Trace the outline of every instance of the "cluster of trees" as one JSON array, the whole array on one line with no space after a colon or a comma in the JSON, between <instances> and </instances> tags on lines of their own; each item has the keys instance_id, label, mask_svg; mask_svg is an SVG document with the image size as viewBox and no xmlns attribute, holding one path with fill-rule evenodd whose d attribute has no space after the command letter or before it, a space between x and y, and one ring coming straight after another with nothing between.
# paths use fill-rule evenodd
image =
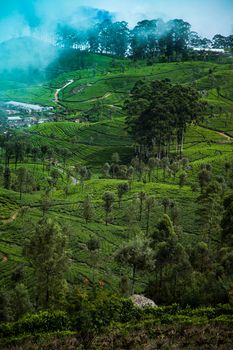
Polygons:
<instances>
[{"instance_id":1,"label":"cluster of trees","mask_svg":"<svg viewBox=\"0 0 233 350\"><path fill-rule=\"evenodd\" d=\"M21 263L13 272L11 276L11 291L7 292L3 290L0 291L0 322L7 322L18 319L27 313L31 313L39 309L59 308L64 300L64 295L66 291L66 282L64 274L67 269L68 256L66 250L66 228L61 226L48 217L43 217L37 224L33 234L24 247L24 252L29 264L33 268L34 276L35 288L33 288L33 298L29 292L26 285L24 285L22 281L24 277L24 267Z\"/></svg>"},{"instance_id":2,"label":"cluster of trees","mask_svg":"<svg viewBox=\"0 0 233 350\"><path fill-rule=\"evenodd\" d=\"M7 126L8 122L8 119L6 113L2 110L0 108L0 132L4 131Z\"/></svg>"},{"instance_id":3,"label":"cluster of trees","mask_svg":"<svg viewBox=\"0 0 233 350\"><path fill-rule=\"evenodd\" d=\"M145 183L150 182L167 181L171 182L172 181L179 184L181 188L188 182L188 178L189 174L192 170L192 167L189 163L189 159L182 157L173 157L171 158L165 157L161 159L153 155L150 156L149 153L148 148L144 147L138 146L134 148L136 154L129 165L122 164L118 153L114 153L112 156L112 162L105 163L102 169L102 176L105 178L119 179L124 180L128 180L128 185L131 190L134 181L139 181ZM193 190L195 190L195 186L193 186Z\"/></svg>"},{"instance_id":4,"label":"cluster of trees","mask_svg":"<svg viewBox=\"0 0 233 350\"><path fill-rule=\"evenodd\" d=\"M119 210L123 211L124 219L127 226L128 243L124 244L121 248L117 250L114 257L116 261L123 265L127 265L132 268L132 274L122 276L119 288L123 295L133 294L135 290L135 285L141 271L150 278L146 290L147 295L159 303L168 303L177 302L183 305L192 305L224 303L232 300L232 272L230 268L232 261L232 195L226 195L232 187L231 177L232 171L232 163L225 162L225 177L214 174L210 164L202 164L193 187L193 191L198 191L195 223L197 238L192 246L183 242L182 228L180 224L181 213L175 202L167 197L158 201L154 195L150 196L143 192L134 195L133 199L123 199L130 190L129 183L123 182L117 185L117 195L113 192L105 192L102 198L106 224L113 223L117 202ZM96 215L91 198L87 197L83 204L83 216L87 222L95 220ZM162 209L164 214L163 218L155 224L154 216ZM184 160L180 166L186 167L188 162ZM122 210L122 199L127 202Z\"/></svg>"},{"instance_id":5,"label":"cluster of trees","mask_svg":"<svg viewBox=\"0 0 233 350\"><path fill-rule=\"evenodd\" d=\"M192 32L190 33L189 42L190 46L194 48L196 47L205 49L208 48L232 50L233 44L233 35L230 35L226 37L221 35L222 34L216 34L212 39L212 40L205 38L201 38L196 32Z\"/></svg>"},{"instance_id":6,"label":"cluster of trees","mask_svg":"<svg viewBox=\"0 0 233 350\"><path fill-rule=\"evenodd\" d=\"M0 135L0 146L2 150L1 155L2 165L3 163L5 167L9 167L10 163L14 163L15 169L17 169L18 164L25 160L29 160L33 163L38 161L42 162L44 168L46 163L49 167L50 166L56 163L59 158L65 167L68 159L71 157L72 153L67 149L60 147L52 147L46 144L38 146L33 145L29 140L27 132L20 132L13 130L7 130L6 132ZM50 137L54 138L55 134L51 133Z\"/></svg>"},{"instance_id":7,"label":"cluster of trees","mask_svg":"<svg viewBox=\"0 0 233 350\"><path fill-rule=\"evenodd\" d=\"M197 91L190 87L179 85L172 85L168 80L162 81L138 81L135 85L131 92L130 97L125 103L125 110L128 116L126 121L128 129L136 143L142 146L146 147L146 152L152 151L159 158L168 157L171 151L174 151L171 146L175 145L175 153L182 156L184 141L184 137L187 126L192 123L197 123L204 112L205 104L200 101L200 97Z\"/></svg>"},{"instance_id":8,"label":"cluster of trees","mask_svg":"<svg viewBox=\"0 0 233 350\"><path fill-rule=\"evenodd\" d=\"M154 216L153 208L156 204L155 197L147 197L145 193L141 193L138 198L137 214L134 213L135 206L130 206L131 227L133 218L139 223L142 217L141 211L145 217L145 235L137 235L127 244L118 250L115 257L117 261L131 266L132 270L130 292L134 292L136 276L142 271L149 276L149 282L146 288L146 294L159 304L177 302L183 305L213 304L232 301L232 271L230 267L233 261L232 248L232 223L233 197L225 194L227 190L227 179L221 176L215 176L210 165L205 163L199 171L197 181L201 193L197 198L196 222L197 226L197 238L192 246L183 242L181 233L182 229L177 221L177 215L173 216L172 209L172 202L166 197L160 202L164 209L164 216L154 227L151 223L148 230L149 215ZM126 283L125 277L122 281L124 291ZM140 233L140 228L136 231Z\"/></svg>"},{"instance_id":9,"label":"cluster of trees","mask_svg":"<svg viewBox=\"0 0 233 350\"><path fill-rule=\"evenodd\" d=\"M215 35L212 41L206 38L202 38L195 32L191 31L191 25L181 19L176 19L165 22L161 19L145 20L139 22L131 31L125 21L113 22L109 19L107 19L86 30L78 30L66 25L59 25L57 29L57 41L58 45L68 48L78 48L82 50L89 50L90 52L107 54L120 57L131 56L137 59L150 58L163 55L167 57L178 56L183 57L188 49L195 47L202 48L221 48L232 49L233 45L232 35L228 37L224 37L221 35Z\"/></svg>"},{"instance_id":10,"label":"cluster of trees","mask_svg":"<svg viewBox=\"0 0 233 350\"><path fill-rule=\"evenodd\" d=\"M212 47L215 48L228 49L232 49L233 45L233 35L225 36L218 34L214 36L212 42Z\"/></svg>"},{"instance_id":11,"label":"cluster of trees","mask_svg":"<svg viewBox=\"0 0 233 350\"><path fill-rule=\"evenodd\" d=\"M58 158L65 169L68 160L72 154L69 150L62 148L56 148L46 145L42 145L38 147L33 146L25 133L18 133L17 131L9 130L0 135L1 158L0 173L2 180L3 187L7 189L12 189L20 193L20 200L23 193L29 193L34 191L38 191L43 188L50 187L56 187L59 179L63 177L63 175L67 175L67 182L69 182L71 177L71 173L63 174L62 168L59 170L56 166ZM76 171L79 175L81 183L83 178L91 177L88 169L82 169L82 167L77 167ZM38 175L37 165L42 164L42 172L44 176ZM23 162L32 164L31 169L22 164Z\"/></svg>"}]
</instances>

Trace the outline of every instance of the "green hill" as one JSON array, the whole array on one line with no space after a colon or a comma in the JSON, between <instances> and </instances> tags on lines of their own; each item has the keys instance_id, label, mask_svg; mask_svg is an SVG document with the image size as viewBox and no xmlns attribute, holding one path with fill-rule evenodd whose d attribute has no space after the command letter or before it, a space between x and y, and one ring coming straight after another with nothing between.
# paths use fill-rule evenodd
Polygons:
<instances>
[{"instance_id":1,"label":"green hill","mask_svg":"<svg viewBox=\"0 0 233 350\"><path fill-rule=\"evenodd\" d=\"M69 266L67 277L69 282L82 284L86 276L93 284L93 274L95 281L103 280L109 289L116 290L121 276L128 268L118 265L112 258L116 249L133 237L125 216L132 198L142 190L156 198L156 205L152 212L150 224L151 230L162 216L163 210L161 200L168 197L177 204L178 216L178 227L182 227L180 239L189 246L198 239L199 227L195 215L199 193L192 190L193 183L197 181L197 175L201 165L207 163L212 165L213 171L216 175L221 175L226 162L232 160L233 112L233 92L232 88L233 74L232 64L220 64L209 62L164 63L149 65L144 62L133 62L126 60L116 60L106 56L96 55L84 55L82 61L86 68L59 74L55 79L47 82L41 86L36 85L24 86L9 82L0 89L8 99L55 106L58 110L66 111L66 121L45 123L23 131L34 148L48 146L52 148L58 161L58 166L62 178L52 196L53 200L49 212L51 216L68 227L69 235ZM187 130L184 149L184 157L189 159L189 166L187 182L181 189L178 178L166 177L164 180L162 168L158 173L158 177L152 182L143 183L135 180L130 191L125 195L122 206L118 209L117 196L117 185L127 180L102 178L102 167L107 162L111 162L111 158L114 153L119 153L121 165L129 164L133 156L134 145L125 128L125 116L121 108L130 91L138 79L169 79L174 83L191 84L203 92L203 99L213 106L213 115L197 126L190 126ZM42 163L27 158L21 165L32 171L40 180L40 190L25 194L20 202L18 192L1 190L0 202L1 208L0 262L2 272L0 280L0 286L11 286L11 273L20 266L26 271L23 278L26 284L33 286L33 277L31 268L23 253L23 248L30 237L38 220L42 214L39 205L47 183L48 169L43 172ZM83 164L92 169L93 175L92 179L85 181L84 190L80 184L75 185L70 178L66 178L65 168ZM115 202L111 224L105 226L102 196L105 191L115 192ZM95 216L91 223L86 223L82 216L82 202L88 193L91 197L95 207ZM91 236L101 241L97 261L93 267L92 258L85 245ZM59 104L55 105L54 96L56 89L61 88L70 78L75 81L59 93ZM97 110L94 122L76 123L69 120L91 116ZM140 276L137 281L137 290L142 291L147 276ZM65 165L60 152L63 148L69 151ZM146 216L142 216L141 231L146 231ZM68 183L68 191L64 191Z\"/></svg>"}]
</instances>

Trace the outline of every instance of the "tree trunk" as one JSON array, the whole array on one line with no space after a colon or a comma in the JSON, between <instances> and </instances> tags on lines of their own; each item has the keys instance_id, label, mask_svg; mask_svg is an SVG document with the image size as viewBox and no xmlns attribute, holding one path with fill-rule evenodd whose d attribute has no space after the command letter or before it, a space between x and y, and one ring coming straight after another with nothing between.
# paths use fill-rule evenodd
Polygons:
<instances>
[{"instance_id":1,"label":"tree trunk","mask_svg":"<svg viewBox=\"0 0 233 350\"><path fill-rule=\"evenodd\" d=\"M163 267L160 267L160 278L159 285L161 291L162 288L163 274Z\"/></svg>"},{"instance_id":2,"label":"tree trunk","mask_svg":"<svg viewBox=\"0 0 233 350\"><path fill-rule=\"evenodd\" d=\"M106 212L105 219L105 223L107 227L108 224L108 213Z\"/></svg>"},{"instance_id":3,"label":"tree trunk","mask_svg":"<svg viewBox=\"0 0 233 350\"><path fill-rule=\"evenodd\" d=\"M48 307L49 299L49 276L47 272L46 277L46 298L45 303L46 309Z\"/></svg>"},{"instance_id":4,"label":"tree trunk","mask_svg":"<svg viewBox=\"0 0 233 350\"><path fill-rule=\"evenodd\" d=\"M15 171L17 169L18 159L17 155L15 158Z\"/></svg>"},{"instance_id":5,"label":"tree trunk","mask_svg":"<svg viewBox=\"0 0 233 350\"><path fill-rule=\"evenodd\" d=\"M150 214L150 208L148 208L147 215L147 219L146 232L147 236L149 232L149 228Z\"/></svg>"},{"instance_id":6,"label":"tree trunk","mask_svg":"<svg viewBox=\"0 0 233 350\"><path fill-rule=\"evenodd\" d=\"M133 295L135 291L135 284L136 270L136 266L134 263L133 267L132 278L132 289L131 294Z\"/></svg>"},{"instance_id":7,"label":"tree trunk","mask_svg":"<svg viewBox=\"0 0 233 350\"><path fill-rule=\"evenodd\" d=\"M180 149L180 157L181 159L183 154L184 140L184 128L182 128L181 142Z\"/></svg>"},{"instance_id":8,"label":"tree trunk","mask_svg":"<svg viewBox=\"0 0 233 350\"><path fill-rule=\"evenodd\" d=\"M139 217L139 221L143 220L142 219L142 213L143 205L143 201L144 200L140 199L140 208Z\"/></svg>"}]
</instances>

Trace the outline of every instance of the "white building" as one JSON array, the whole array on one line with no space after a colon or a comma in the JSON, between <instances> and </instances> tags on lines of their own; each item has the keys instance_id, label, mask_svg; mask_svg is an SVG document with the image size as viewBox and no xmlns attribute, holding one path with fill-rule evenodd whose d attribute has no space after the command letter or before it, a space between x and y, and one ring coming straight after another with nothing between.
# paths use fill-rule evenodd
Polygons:
<instances>
[{"instance_id":1,"label":"white building","mask_svg":"<svg viewBox=\"0 0 233 350\"><path fill-rule=\"evenodd\" d=\"M193 48L194 51L204 51L208 52L221 53L225 53L225 50L223 49L206 48Z\"/></svg>"},{"instance_id":2,"label":"white building","mask_svg":"<svg viewBox=\"0 0 233 350\"><path fill-rule=\"evenodd\" d=\"M5 104L10 107L15 107L15 108L27 111L28 113L37 112L41 112L53 110L53 107L45 107L35 104L22 103L20 102L14 101L10 101Z\"/></svg>"},{"instance_id":3,"label":"white building","mask_svg":"<svg viewBox=\"0 0 233 350\"><path fill-rule=\"evenodd\" d=\"M22 118L18 116L10 116L12 117L8 117L8 122L18 122L22 121Z\"/></svg>"}]
</instances>

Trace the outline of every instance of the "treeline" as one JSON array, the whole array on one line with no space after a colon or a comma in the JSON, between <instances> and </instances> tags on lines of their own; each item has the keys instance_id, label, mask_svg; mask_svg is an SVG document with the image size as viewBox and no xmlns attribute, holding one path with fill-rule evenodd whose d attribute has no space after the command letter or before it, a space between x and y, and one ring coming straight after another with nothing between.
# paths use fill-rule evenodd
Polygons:
<instances>
[{"instance_id":1,"label":"treeline","mask_svg":"<svg viewBox=\"0 0 233 350\"><path fill-rule=\"evenodd\" d=\"M171 57L177 54L181 59L186 54L188 49L193 48L214 48L233 49L233 35L226 37L219 34L215 35L212 40L206 38L202 38L195 32L191 30L191 25L181 19L175 19L165 22L161 19L145 20L138 22L134 29L129 29L127 21L112 22L109 18L86 30L79 30L67 25L59 25L57 28L57 44L62 47L69 48L76 48L82 50L86 50L93 53L99 53L122 57L131 56L136 59L152 58L158 56L162 56Z\"/></svg>"}]
</instances>

